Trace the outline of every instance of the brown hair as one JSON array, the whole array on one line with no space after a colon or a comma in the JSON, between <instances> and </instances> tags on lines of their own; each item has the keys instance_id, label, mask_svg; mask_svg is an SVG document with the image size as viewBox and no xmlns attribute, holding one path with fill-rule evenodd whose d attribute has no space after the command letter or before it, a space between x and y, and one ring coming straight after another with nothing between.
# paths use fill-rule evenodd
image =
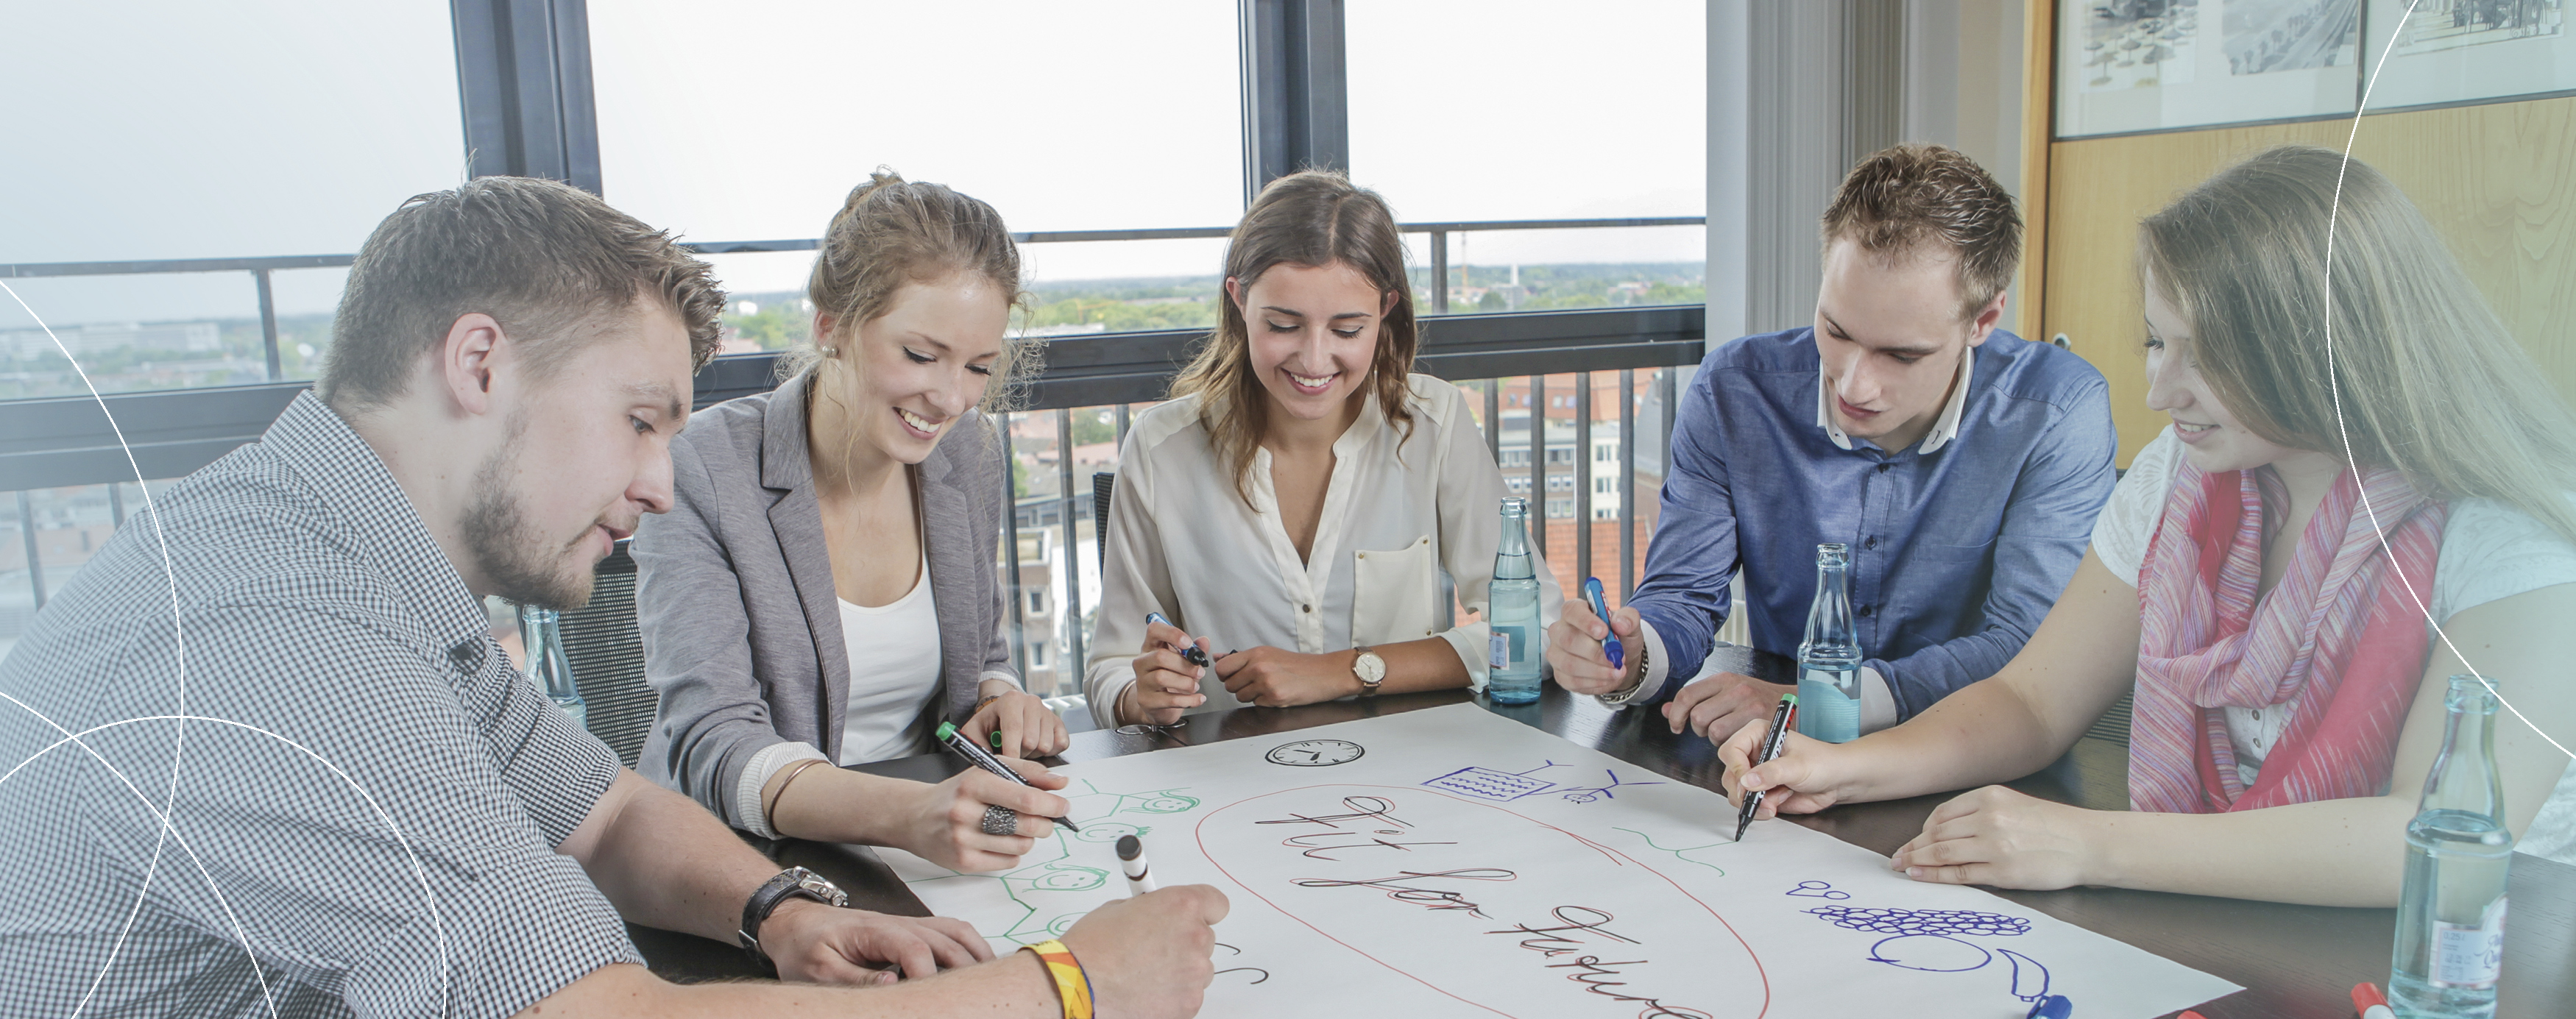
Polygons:
<instances>
[{"instance_id":1,"label":"brown hair","mask_svg":"<svg viewBox=\"0 0 2576 1019\"><path fill-rule=\"evenodd\" d=\"M1846 238L1890 263L1945 250L1955 255L1962 318L1972 318L2009 285L2020 256L2022 222L2012 197L1980 165L1961 153L1943 146L1909 143L1886 148L1864 159L1847 174L1822 218L1821 237L1828 253L1836 240Z\"/></svg>"},{"instance_id":2,"label":"brown hair","mask_svg":"<svg viewBox=\"0 0 2576 1019\"><path fill-rule=\"evenodd\" d=\"M661 301L679 315L689 335L693 367L703 367L717 352L724 294L706 265L677 246L672 237L567 184L535 178L485 176L456 189L412 196L374 230L357 255L337 310L332 345L315 387L319 396L343 413L383 405L405 392L421 353L438 348L459 316L481 311L498 321L540 379L596 336L582 326L594 318L625 313L644 294Z\"/></svg>"},{"instance_id":3,"label":"brown hair","mask_svg":"<svg viewBox=\"0 0 2576 1019\"><path fill-rule=\"evenodd\" d=\"M1270 268L1283 264L1320 268L1338 263L1351 267L1382 293L1395 295L1394 305L1383 317L1368 381L1382 412L1409 437L1414 423L1407 401L1409 377L1420 338L1400 233L1392 210L1376 192L1354 185L1339 171L1309 170L1280 177L1265 186L1230 236L1224 272L1246 291ZM1171 383L1171 397L1199 396L1198 414L1214 448L1233 473L1239 495L1250 501L1245 479L1267 422L1267 400L1250 362L1248 323L1238 303L1223 299L1219 324Z\"/></svg>"},{"instance_id":4,"label":"brown hair","mask_svg":"<svg viewBox=\"0 0 2576 1019\"><path fill-rule=\"evenodd\" d=\"M2359 462L2391 467L2434 498L2485 497L2504 502L2576 542L2576 418L2487 304L2428 222L2393 183L2362 162L2315 147L2282 145L2218 173L2142 223L2139 265L2188 321L2201 374L2228 409L2254 434L2281 446L2349 455Z\"/></svg>"},{"instance_id":5,"label":"brown hair","mask_svg":"<svg viewBox=\"0 0 2576 1019\"><path fill-rule=\"evenodd\" d=\"M808 296L818 313L831 315L835 332L845 336L889 311L897 291L908 282L935 282L956 273L975 273L994 285L1011 308L1021 307L1025 299L1018 250L1000 215L990 205L939 184L907 181L889 168L879 167L866 183L855 186L829 224L808 283ZM1006 407L1023 379L1036 368L1035 343L1006 337L979 407L990 412ZM782 380L821 363L847 366L838 358L825 358L817 347L833 338L821 336L780 360Z\"/></svg>"}]
</instances>

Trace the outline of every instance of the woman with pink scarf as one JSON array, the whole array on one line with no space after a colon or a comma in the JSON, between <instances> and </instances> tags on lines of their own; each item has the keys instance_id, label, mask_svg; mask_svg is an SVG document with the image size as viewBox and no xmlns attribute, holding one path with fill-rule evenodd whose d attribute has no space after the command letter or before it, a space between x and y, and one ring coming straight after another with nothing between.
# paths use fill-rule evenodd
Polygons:
<instances>
[{"instance_id":1,"label":"woman with pink scarf","mask_svg":"<svg viewBox=\"0 0 2576 1019\"><path fill-rule=\"evenodd\" d=\"M2148 403L2173 423L2135 458L2100 517L2079 572L2023 651L2004 668L1897 727L1840 746L1791 737L1779 759L1752 767L1763 725L1746 726L1721 748L1730 790L1769 789L1762 815L1981 786L1938 807L1891 864L1918 880L2041 889L2087 884L2315 904L2389 906L2398 897L2405 829L2441 740L2446 676L2478 672L2514 707L2495 730L2510 824L2525 851L2576 862L2576 770L2542 733L2576 746L2576 629L2576 422L2407 198L2371 168L2322 149L2285 146L2223 171L2141 225ZM2127 812L2084 810L1986 784L2027 776L2059 757L2121 694L2135 689Z\"/></svg>"}]
</instances>

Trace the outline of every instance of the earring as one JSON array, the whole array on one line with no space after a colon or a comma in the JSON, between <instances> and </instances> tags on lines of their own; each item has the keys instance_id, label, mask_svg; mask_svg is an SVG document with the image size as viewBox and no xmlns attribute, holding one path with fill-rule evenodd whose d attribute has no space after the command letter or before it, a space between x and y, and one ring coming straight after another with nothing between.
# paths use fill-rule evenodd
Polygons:
<instances>
[{"instance_id":1,"label":"earring","mask_svg":"<svg viewBox=\"0 0 2576 1019\"><path fill-rule=\"evenodd\" d=\"M837 347L829 345L824 345L817 348L819 353L826 358L831 358L837 356Z\"/></svg>"}]
</instances>

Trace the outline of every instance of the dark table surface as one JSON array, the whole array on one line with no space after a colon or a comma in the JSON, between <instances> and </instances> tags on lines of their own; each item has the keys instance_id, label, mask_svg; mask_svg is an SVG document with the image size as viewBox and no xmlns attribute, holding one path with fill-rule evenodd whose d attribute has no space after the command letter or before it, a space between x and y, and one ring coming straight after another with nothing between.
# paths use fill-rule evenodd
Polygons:
<instances>
[{"instance_id":1,"label":"dark table surface","mask_svg":"<svg viewBox=\"0 0 2576 1019\"><path fill-rule=\"evenodd\" d=\"M2386 983L2394 928L2394 910L2289 905L2107 888L2077 888L2042 892L1994 890L2007 899L2244 986L2243 991L2197 1007L2209 1019L2351 1019L2348 991L2357 982ZM2576 1018L2576 868L2517 853L2510 877L2511 914L2498 1011L2500 1019ZM1717 790L1722 769L1709 742L1694 735L1674 736L1654 710L1614 711L1549 684L1537 704L1486 709L1681 781ZM1062 764L1280 732L1470 701L1460 690L1276 709L1248 708L1190 716L1185 727L1163 734L1134 736L1105 731L1076 733ZM922 903L866 848L790 840L755 843L783 864L807 865L850 891L855 906L900 915L928 915ZM2028 794L2098 809L2124 809L2126 802L2126 747L2089 737L2051 768L2010 785ZM1924 817L1951 793L1896 801L1845 805L1791 820L1884 855L1919 833ZM654 971L680 981L757 976L738 948L690 936L629 926ZM859 766L873 773L937 782L963 769L951 755L925 755ZM1714 654L1735 656L1735 671L1786 682L1791 677L1786 659L1741 648L1720 647Z\"/></svg>"}]
</instances>

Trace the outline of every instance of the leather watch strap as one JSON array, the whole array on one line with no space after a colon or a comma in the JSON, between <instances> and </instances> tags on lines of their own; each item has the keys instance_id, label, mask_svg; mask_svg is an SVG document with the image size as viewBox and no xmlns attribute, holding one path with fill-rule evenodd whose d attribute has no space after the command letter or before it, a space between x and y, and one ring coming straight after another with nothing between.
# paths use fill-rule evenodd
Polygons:
<instances>
[{"instance_id":1,"label":"leather watch strap","mask_svg":"<svg viewBox=\"0 0 2576 1019\"><path fill-rule=\"evenodd\" d=\"M763 922L789 897L800 897L838 907L847 907L847 894L828 880L806 868L800 866L789 868L772 877L756 890L746 902L737 935L739 943L756 963L767 965L771 962L760 944L758 935Z\"/></svg>"}]
</instances>

